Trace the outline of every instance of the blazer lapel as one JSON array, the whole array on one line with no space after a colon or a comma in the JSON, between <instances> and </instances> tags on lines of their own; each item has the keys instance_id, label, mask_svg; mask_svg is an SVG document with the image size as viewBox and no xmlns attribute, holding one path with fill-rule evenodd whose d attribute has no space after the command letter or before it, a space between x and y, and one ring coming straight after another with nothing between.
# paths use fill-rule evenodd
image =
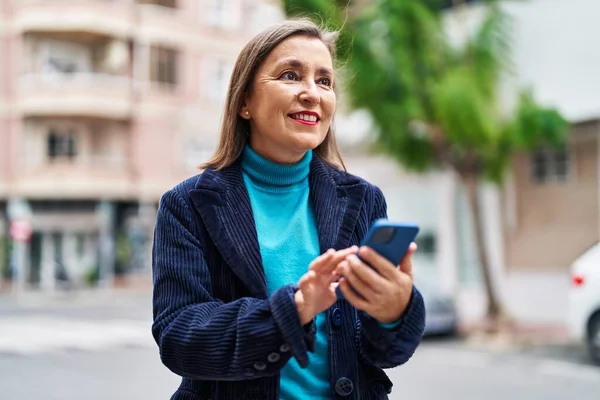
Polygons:
<instances>
[{"instance_id":1,"label":"blazer lapel","mask_svg":"<svg viewBox=\"0 0 600 400\"><path fill-rule=\"evenodd\" d=\"M309 175L311 196L314 205L321 250L321 254L331 247L339 250L349 246L363 202L366 191L367 185L354 176L336 171L320 159L314 157L311 163L311 171Z\"/></svg>"},{"instance_id":2,"label":"blazer lapel","mask_svg":"<svg viewBox=\"0 0 600 400\"><path fill-rule=\"evenodd\" d=\"M237 163L220 171L207 170L203 172L195 189L190 192L190 196L199 212L211 238L227 264L250 291L252 295L258 298L267 298L266 284L255 224L249 197L243 179L241 169Z\"/></svg>"},{"instance_id":3,"label":"blazer lapel","mask_svg":"<svg viewBox=\"0 0 600 400\"><path fill-rule=\"evenodd\" d=\"M202 219L212 240L228 265L249 290L252 295L258 298L267 298L266 284L254 218L248 194L243 179L241 169L237 163L220 171L207 170L203 172L194 190L190 191L190 196ZM356 177L338 172L315 156L311 164L309 179L311 195L315 211L321 254L330 248L341 249L349 246L363 202L367 185Z\"/></svg>"}]
</instances>

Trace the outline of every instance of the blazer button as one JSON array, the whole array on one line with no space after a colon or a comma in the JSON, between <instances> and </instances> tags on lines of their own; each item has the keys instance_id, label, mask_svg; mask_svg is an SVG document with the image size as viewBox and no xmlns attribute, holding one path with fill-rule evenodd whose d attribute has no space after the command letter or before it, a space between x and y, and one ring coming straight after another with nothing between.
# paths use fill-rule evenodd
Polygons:
<instances>
[{"instance_id":1,"label":"blazer button","mask_svg":"<svg viewBox=\"0 0 600 400\"><path fill-rule=\"evenodd\" d=\"M282 344L279 348L280 352L284 353L289 351L290 350L290 346L287 344Z\"/></svg>"},{"instance_id":2,"label":"blazer button","mask_svg":"<svg viewBox=\"0 0 600 400\"><path fill-rule=\"evenodd\" d=\"M351 394L353 390L353 382L349 379L345 377L341 377L343 378L338 379L335 385L335 390L338 395L343 396L347 396Z\"/></svg>"},{"instance_id":3,"label":"blazer button","mask_svg":"<svg viewBox=\"0 0 600 400\"><path fill-rule=\"evenodd\" d=\"M343 319L342 310L338 308L336 308L332 311L331 318L332 324L337 327L341 327L343 324Z\"/></svg>"},{"instance_id":4,"label":"blazer button","mask_svg":"<svg viewBox=\"0 0 600 400\"><path fill-rule=\"evenodd\" d=\"M255 375L254 371L250 369L246 369L243 374L245 374L243 375L250 378L253 377Z\"/></svg>"},{"instance_id":5,"label":"blazer button","mask_svg":"<svg viewBox=\"0 0 600 400\"><path fill-rule=\"evenodd\" d=\"M268 355L268 358L267 358L269 362L274 363L278 361L279 361L280 357L281 356L277 353L273 352Z\"/></svg>"},{"instance_id":6,"label":"blazer button","mask_svg":"<svg viewBox=\"0 0 600 400\"><path fill-rule=\"evenodd\" d=\"M266 368L266 364L263 362L255 362L254 364L254 368L258 371L264 371Z\"/></svg>"}]
</instances>

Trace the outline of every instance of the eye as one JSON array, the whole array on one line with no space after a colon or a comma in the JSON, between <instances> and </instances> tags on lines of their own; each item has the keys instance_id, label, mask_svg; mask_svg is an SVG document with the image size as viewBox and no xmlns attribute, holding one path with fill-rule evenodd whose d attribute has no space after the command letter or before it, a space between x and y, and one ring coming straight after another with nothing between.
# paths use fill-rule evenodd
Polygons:
<instances>
[{"instance_id":1,"label":"eye","mask_svg":"<svg viewBox=\"0 0 600 400\"><path fill-rule=\"evenodd\" d=\"M332 86L331 79L326 77L325 77L318 79L317 83L325 86L330 87Z\"/></svg>"},{"instance_id":2,"label":"eye","mask_svg":"<svg viewBox=\"0 0 600 400\"><path fill-rule=\"evenodd\" d=\"M299 77L298 76L295 72L291 71L287 71L282 74L281 73L280 79L287 80L298 80Z\"/></svg>"}]
</instances>

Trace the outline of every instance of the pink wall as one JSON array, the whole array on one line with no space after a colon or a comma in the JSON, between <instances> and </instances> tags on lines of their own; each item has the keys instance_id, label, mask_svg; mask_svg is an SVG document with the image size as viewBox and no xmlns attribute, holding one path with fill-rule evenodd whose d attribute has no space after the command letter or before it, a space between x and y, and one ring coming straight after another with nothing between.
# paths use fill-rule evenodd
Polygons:
<instances>
[{"instance_id":1,"label":"pink wall","mask_svg":"<svg viewBox=\"0 0 600 400\"><path fill-rule=\"evenodd\" d=\"M6 161L6 177L8 181L13 180L18 177L20 165L22 165L22 160L26 149L24 148L23 137L21 134L22 128L22 119L17 117L5 118L6 124L6 144L5 151L9 153L4 158Z\"/></svg>"},{"instance_id":2,"label":"pink wall","mask_svg":"<svg viewBox=\"0 0 600 400\"><path fill-rule=\"evenodd\" d=\"M0 117L0 182L6 181L9 167L9 157L10 153L9 148L9 121L4 117Z\"/></svg>"},{"instance_id":3,"label":"pink wall","mask_svg":"<svg viewBox=\"0 0 600 400\"><path fill-rule=\"evenodd\" d=\"M199 66L197 58L188 50L183 50L180 54L180 60L179 71L181 80L180 81L182 91L181 96L181 101L188 103L195 100L197 98L199 91Z\"/></svg>"},{"instance_id":4,"label":"pink wall","mask_svg":"<svg viewBox=\"0 0 600 400\"><path fill-rule=\"evenodd\" d=\"M22 54L22 37L18 35L6 36L4 51L3 55L6 57L3 63L5 70L4 78L5 89L5 93L9 98L15 95L15 92L22 69L22 64L21 60Z\"/></svg>"},{"instance_id":5,"label":"pink wall","mask_svg":"<svg viewBox=\"0 0 600 400\"><path fill-rule=\"evenodd\" d=\"M9 41L7 37L0 36L0 56L1 54L3 59L0 68L0 101L6 100L8 90L8 86L10 81L9 76L10 71L9 67L11 60L9 52Z\"/></svg>"},{"instance_id":6,"label":"pink wall","mask_svg":"<svg viewBox=\"0 0 600 400\"><path fill-rule=\"evenodd\" d=\"M5 114L0 115L0 179L6 182L17 173L16 168L17 152L21 151L20 144L21 119L10 115L7 109ZM20 37L12 36L5 36L0 42L0 51L3 56L2 75L3 79L0 80L0 99L9 106L14 100L15 87L17 79L11 78L17 76L19 71L18 66L18 62L20 55L20 48L21 42Z\"/></svg>"},{"instance_id":7,"label":"pink wall","mask_svg":"<svg viewBox=\"0 0 600 400\"><path fill-rule=\"evenodd\" d=\"M174 143L173 138L177 136L173 131L175 127L173 118L149 119L138 120L133 123L131 134L133 165L138 178L144 181L162 181L169 180L173 173L175 166L175 162L173 154Z\"/></svg>"}]
</instances>

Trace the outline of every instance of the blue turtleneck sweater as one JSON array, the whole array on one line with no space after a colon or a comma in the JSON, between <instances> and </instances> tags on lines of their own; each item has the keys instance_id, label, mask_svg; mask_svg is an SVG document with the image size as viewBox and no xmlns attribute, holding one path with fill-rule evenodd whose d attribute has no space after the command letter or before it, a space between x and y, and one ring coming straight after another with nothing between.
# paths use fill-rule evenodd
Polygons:
<instances>
[{"instance_id":1,"label":"blue turtleneck sweater","mask_svg":"<svg viewBox=\"0 0 600 400\"><path fill-rule=\"evenodd\" d=\"M269 295L284 285L297 282L308 270L309 263L320 254L319 240L314 212L309 197L308 177L312 155L310 151L295 165L280 165L264 159L247 145L243 153L241 165L254 216L266 280L267 290ZM309 366L303 370L293 357L281 371L280 386L280 400L308 399L317 400L331 399L333 395L329 382L329 373L327 335L324 314L319 314L316 319L317 334L314 353L309 353Z\"/></svg>"}]
</instances>

